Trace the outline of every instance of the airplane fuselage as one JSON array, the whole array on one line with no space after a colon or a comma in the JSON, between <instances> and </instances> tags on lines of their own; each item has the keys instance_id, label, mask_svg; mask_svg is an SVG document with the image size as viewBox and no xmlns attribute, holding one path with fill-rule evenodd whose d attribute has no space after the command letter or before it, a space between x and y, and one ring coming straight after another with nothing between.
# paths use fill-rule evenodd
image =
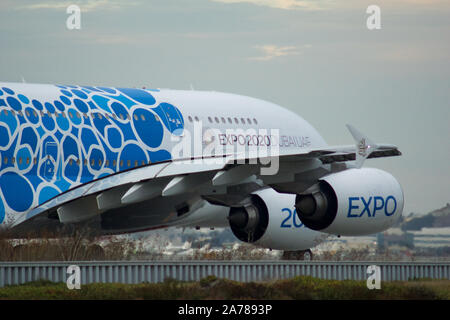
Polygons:
<instances>
[{"instance_id":1,"label":"airplane fuselage","mask_svg":"<svg viewBox=\"0 0 450 320\"><path fill-rule=\"evenodd\" d=\"M18 214L25 214L63 193L93 181L134 169L183 158L219 157L226 154L240 152L245 149L264 150L276 147L281 153L326 146L325 142L315 129L299 116L274 104L244 96L214 92L133 89L105 87L69 86L11 83L0 83L0 223L5 224L13 223ZM183 139L193 142L186 148L177 148ZM215 148L207 147L215 139Z\"/></svg>"}]
</instances>

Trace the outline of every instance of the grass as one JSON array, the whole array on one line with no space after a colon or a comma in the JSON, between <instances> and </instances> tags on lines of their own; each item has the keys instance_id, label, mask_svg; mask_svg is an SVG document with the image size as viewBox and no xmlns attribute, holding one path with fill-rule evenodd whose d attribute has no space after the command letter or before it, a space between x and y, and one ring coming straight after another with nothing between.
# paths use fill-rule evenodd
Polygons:
<instances>
[{"instance_id":1,"label":"grass","mask_svg":"<svg viewBox=\"0 0 450 320\"><path fill-rule=\"evenodd\" d=\"M19 285L0 288L0 299L30 300L39 299L51 300L56 299L87 299L91 300L100 299L104 300L155 299L171 300L176 299L208 299L257 299L281 299L285 300L312 299L370 299L393 300L397 299L432 300L441 299L450 300L450 280L421 280L405 282L382 282L381 290L368 290L365 281L359 281L347 280L343 281L331 280L325 280L304 276L286 280L244 283L217 278L212 275L197 282L183 282L167 278L164 282L158 284L146 283L130 285L117 283L109 284L98 283L82 285L80 290L68 290L65 283L55 283L48 281L40 281Z\"/></svg>"}]
</instances>

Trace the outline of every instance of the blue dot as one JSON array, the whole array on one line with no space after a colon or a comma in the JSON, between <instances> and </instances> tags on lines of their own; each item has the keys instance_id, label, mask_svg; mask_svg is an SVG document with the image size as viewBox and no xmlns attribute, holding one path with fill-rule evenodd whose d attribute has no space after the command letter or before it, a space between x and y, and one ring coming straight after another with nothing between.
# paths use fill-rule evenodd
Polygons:
<instances>
[{"instance_id":1,"label":"blue dot","mask_svg":"<svg viewBox=\"0 0 450 320\"><path fill-rule=\"evenodd\" d=\"M15 94L14 93L14 91L6 87L1 88L7 93L11 95Z\"/></svg>"},{"instance_id":2,"label":"blue dot","mask_svg":"<svg viewBox=\"0 0 450 320\"><path fill-rule=\"evenodd\" d=\"M89 109L86 103L79 99L74 99L74 103L76 107L79 111L83 113L87 113Z\"/></svg>"},{"instance_id":3,"label":"blue dot","mask_svg":"<svg viewBox=\"0 0 450 320\"><path fill-rule=\"evenodd\" d=\"M29 107L26 109L26 113L28 120L29 121L34 124L36 124L38 121L38 117L36 111Z\"/></svg>"},{"instance_id":4,"label":"blue dot","mask_svg":"<svg viewBox=\"0 0 450 320\"><path fill-rule=\"evenodd\" d=\"M61 90L61 93L69 97L72 97L73 96L71 92L66 90Z\"/></svg>"},{"instance_id":5,"label":"blue dot","mask_svg":"<svg viewBox=\"0 0 450 320\"><path fill-rule=\"evenodd\" d=\"M65 110L65 106L60 102L56 100L54 102L55 107L60 111L64 111Z\"/></svg>"},{"instance_id":6,"label":"blue dot","mask_svg":"<svg viewBox=\"0 0 450 320\"><path fill-rule=\"evenodd\" d=\"M42 122L44 126L47 130L52 131L55 127L55 123L53 119L47 113L46 112L42 118Z\"/></svg>"},{"instance_id":7,"label":"blue dot","mask_svg":"<svg viewBox=\"0 0 450 320\"><path fill-rule=\"evenodd\" d=\"M64 131L68 130L69 128L69 122L67 118L60 115L59 114L56 118L56 121L59 128L60 129Z\"/></svg>"},{"instance_id":8,"label":"blue dot","mask_svg":"<svg viewBox=\"0 0 450 320\"><path fill-rule=\"evenodd\" d=\"M112 127L111 127L107 129L108 142L109 142L111 147L114 148L120 148L120 147L122 144L122 137L120 133L116 128Z\"/></svg>"},{"instance_id":9,"label":"blue dot","mask_svg":"<svg viewBox=\"0 0 450 320\"><path fill-rule=\"evenodd\" d=\"M8 145L10 139L7 128L3 126L0 126L0 147L4 147Z\"/></svg>"},{"instance_id":10,"label":"blue dot","mask_svg":"<svg viewBox=\"0 0 450 320\"><path fill-rule=\"evenodd\" d=\"M126 117L128 113L124 106L121 103L115 102L111 104L111 107L117 116L118 117L121 119L121 114L123 118L127 118Z\"/></svg>"},{"instance_id":11,"label":"blue dot","mask_svg":"<svg viewBox=\"0 0 450 320\"><path fill-rule=\"evenodd\" d=\"M119 91L130 97L136 101L147 105L153 105L156 101L153 96L146 91L141 89L127 88L118 88Z\"/></svg>"},{"instance_id":12,"label":"blue dot","mask_svg":"<svg viewBox=\"0 0 450 320\"><path fill-rule=\"evenodd\" d=\"M29 99L25 96L21 94L19 94L18 97L22 103L28 104L29 103Z\"/></svg>"},{"instance_id":13,"label":"blue dot","mask_svg":"<svg viewBox=\"0 0 450 320\"><path fill-rule=\"evenodd\" d=\"M66 96L60 96L60 99L64 104L69 105L71 104L70 98L69 100Z\"/></svg>"},{"instance_id":14,"label":"blue dot","mask_svg":"<svg viewBox=\"0 0 450 320\"><path fill-rule=\"evenodd\" d=\"M32 100L32 103L36 109L40 110L44 109L43 108L42 104L38 101L36 100Z\"/></svg>"},{"instance_id":15,"label":"blue dot","mask_svg":"<svg viewBox=\"0 0 450 320\"><path fill-rule=\"evenodd\" d=\"M135 161L137 161L137 165L141 165L142 161L147 162L147 157L145 153L142 148L135 144L130 143L125 146L122 151L119 157L119 161L123 160L123 167L121 168L128 169L133 167L136 165ZM132 160L130 162L130 159L134 159Z\"/></svg>"},{"instance_id":16,"label":"blue dot","mask_svg":"<svg viewBox=\"0 0 450 320\"><path fill-rule=\"evenodd\" d=\"M74 109L69 109L68 111L70 120L73 124L77 125L81 124L81 115Z\"/></svg>"},{"instance_id":17,"label":"blue dot","mask_svg":"<svg viewBox=\"0 0 450 320\"><path fill-rule=\"evenodd\" d=\"M72 92L73 93L77 96L83 99L86 99L87 97L86 93L83 92L83 91L75 89L71 90Z\"/></svg>"},{"instance_id":18,"label":"blue dot","mask_svg":"<svg viewBox=\"0 0 450 320\"><path fill-rule=\"evenodd\" d=\"M161 121L156 120L154 114L147 110L143 109L136 109L133 114L133 123L137 133L143 142L148 146L152 148L158 147L161 143L163 138L164 131L162 126ZM138 120L134 120L136 116ZM142 120L145 119L145 121Z\"/></svg>"},{"instance_id":19,"label":"blue dot","mask_svg":"<svg viewBox=\"0 0 450 320\"><path fill-rule=\"evenodd\" d=\"M55 108L54 107L51 103L47 102L45 104L46 109L50 112L53 113L55 112Z\"/></svg>"},{"instance_id":20,"label":"blue dot","mask_svg":"<svg viewBox=\"0 0 450 320\"><path fill-rule=\"evenodd\" d=\"M95 170L100 170L101 168L100 162L101 163L103 163L103 154L99 149L93 148L91 152L90 159L89 158L90 166L91 168ZM93 160L95 161L92 161Z\"/></svg>"},{"instance_id":21,"label":"blue dot","mask_svg":"<svg viewBox=\"0 0 450 320\"><path fill-rule=\"evenodd\" d=\"M16 157L18 159L31 159L32 155L30 153L29 149L25 147L23 147L17 152ZM17 163L19 170L24 170L28 168L30 166L31 162L21 161L23 162L17 162Z\"/></svg>"},{"instance_id":22,"label":"blue dot","mask_svg":"<svg viewBox=\"0 0 450 320\"><path fill-rule=\"evenodd\" d=\"M28 183L24 178L17 174L12 172L6 172L0 176L0 186L2 190L5 200L11 209L21 212L27 210L31 206L33 199L34 192L33 191ZM20 192L16 191L20 190Z\"/></svg>"},{"instance_id":23,"label":"blue dot","mask_svg":"<svg viewBox=\"0 0 450 320\"><path fill-rule=\"evenodd\" d=\"M171 133L178 136L182 134L184 125L184 121L181 112L174 106L168 103L161 103L155 108L151 109L156 112L159 116L166 127Z\"/></svg>"},{"instance_id":24,"label":"blue dot","mask_svg":"<svg viewBox=\"0 0 450 320\"><path fill-rule=\"evenodd\" d=\"M22 108L22 106L20 102L16 99L12 97L8 97L7 100L8 103L10 107L17 111L21 110Z\"/></svg>"}]
</instances>

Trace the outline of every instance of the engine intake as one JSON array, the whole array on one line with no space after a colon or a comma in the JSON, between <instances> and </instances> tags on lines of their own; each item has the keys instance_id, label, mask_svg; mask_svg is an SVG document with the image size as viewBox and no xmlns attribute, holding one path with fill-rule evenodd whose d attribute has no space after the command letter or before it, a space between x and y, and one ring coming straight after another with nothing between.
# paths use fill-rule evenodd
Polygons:
<instances>
[{"instance_id":1,"label":"engine intake","mask_svg":"<svg viewBox=\"0 0 450 320\"><path fill-rule=\"evenodd\" d=\"M337 210L337 198L332 187L326 181L321 181L313 187L309 194L296 195L295 205L297 214L300 220L309 228L313 230L321 230L327 227L332 223L336 216Z\"/></svg>"},{"instance_id":2,"label":"engine intake","mask_svg":"<svg viewBox=\"0 0 450 320\"><path fill-rule=\"evenodd\" d=\"M229 219L231 229L235 236L240 240L246 242L254 242L261 238L267 229L268 223L268 211L266 206L262 200L258 196L252 195L249 203L241 207L234 207L230 208Z\"/></svg>"},{"instance_id":3,"label":"engine intake","mask_svg":"<svg viewBox=\"0 0 450 320\"><path fill-rule=\"evenodd\" d=\"M313 230L340 235L364 235L371 234L386 230L394 224L401 215L404 201L402 189L397 180L387 172L372 168L365 168L361 169L351 169L332 174L324 177L315 185L302 194L296 196L295 204L297 215L304 225Z\"/></svg>"}]
</instances>

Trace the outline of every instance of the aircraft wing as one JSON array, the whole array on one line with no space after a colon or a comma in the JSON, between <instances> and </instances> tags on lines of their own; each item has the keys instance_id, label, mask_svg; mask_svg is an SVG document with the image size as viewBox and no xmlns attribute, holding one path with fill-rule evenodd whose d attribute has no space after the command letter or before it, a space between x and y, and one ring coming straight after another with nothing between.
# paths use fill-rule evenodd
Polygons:
<instances>
[{"instance_id":1,"label":"aircraft wing","mask_svg":"<svg viewBox=\"0 0 450 320\"><path fill-rule=\"evenodd\" d=\"M215 194L227 194L230 187L246 182L251 176L262 177L263 184L260 188L264 187L265 180L261 173L265 166L261 164L279 160L280 172L278 182L283 182L283 174L306 160L320 160L321 164L328 164L356 160L355 166L360 169L365 159L370 158L397 156L402 154L396 146L388 144L376 144L352 127L348 126L355 140L355 145L332 146L316 149L305 149L299 152L268 156L262 161L257 162L257 156L233 155L224 155L219 158L211 158L176 160L153 164L112 175L76 187L19 216L13 224L13 228L20 225L25 228L27 224L31 225L36 218L49 216L53 211L53 217L64 223L70 223L79 222L107 211L121 208L160 197L174 197L189 193L208 196ZM246 196L245 191L241 196Z\"/></svg>"}]
</instances>

